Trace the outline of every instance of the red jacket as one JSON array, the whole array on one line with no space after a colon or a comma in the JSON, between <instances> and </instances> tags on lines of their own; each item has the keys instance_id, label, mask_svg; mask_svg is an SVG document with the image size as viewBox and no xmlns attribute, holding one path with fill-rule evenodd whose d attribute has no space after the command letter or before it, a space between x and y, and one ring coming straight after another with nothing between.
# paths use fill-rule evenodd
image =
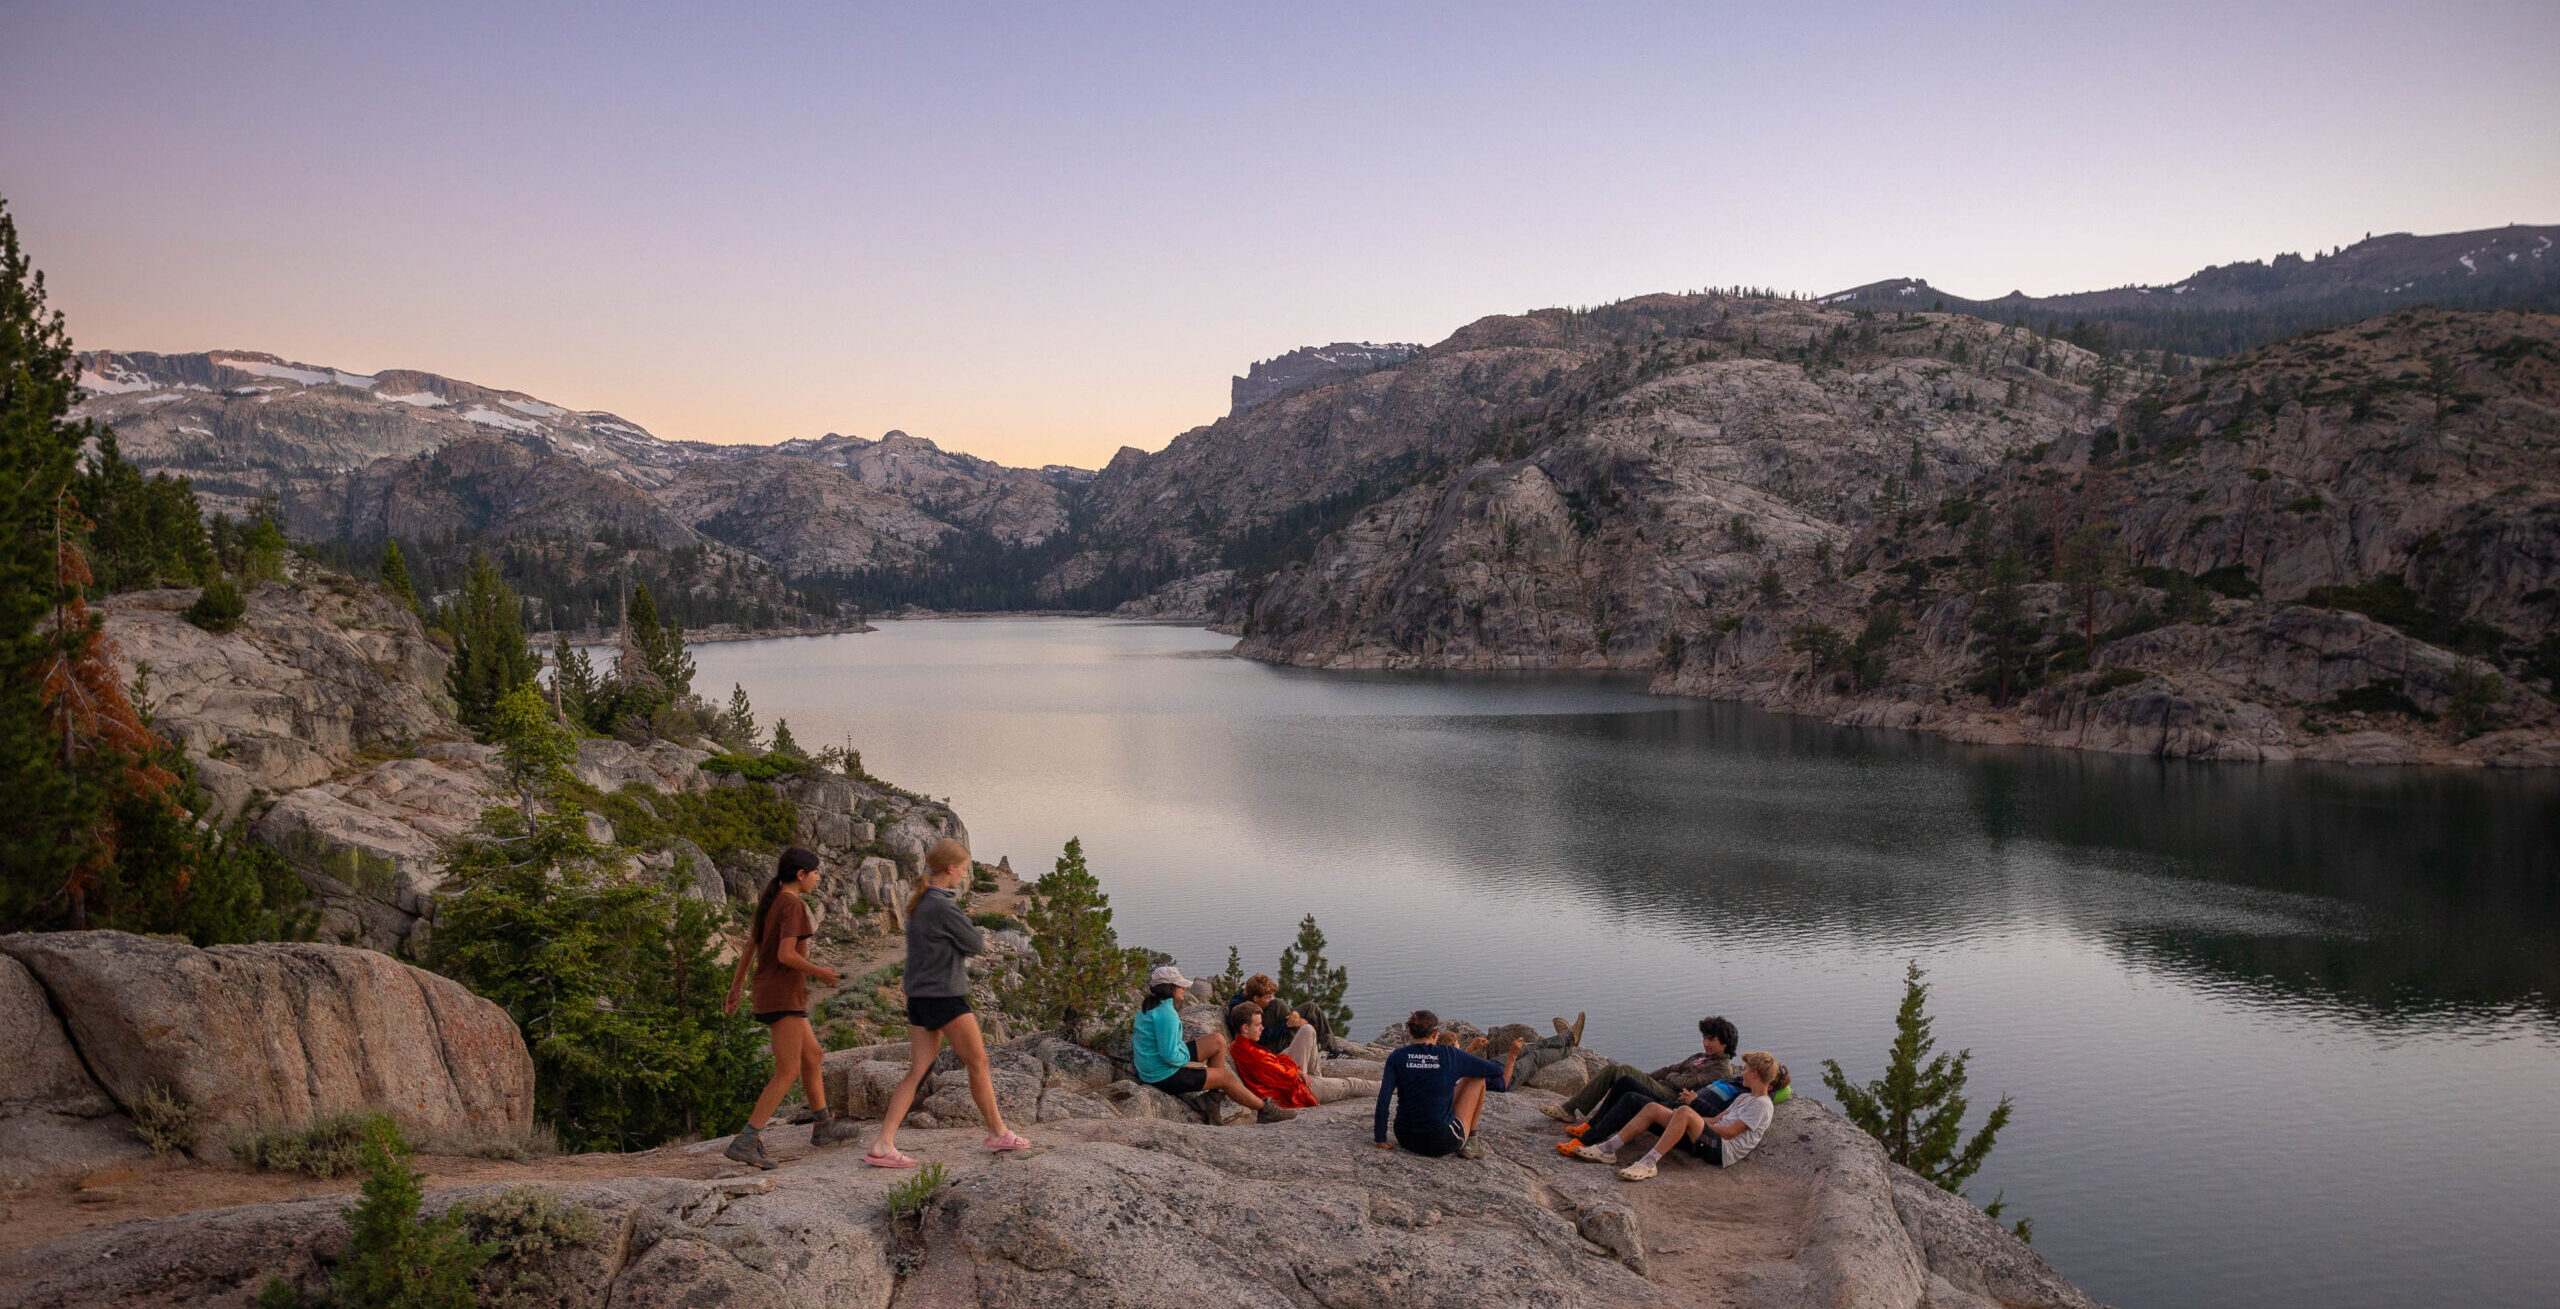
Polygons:
<instances>
[{"instance_id":1,"label":"red jacket","mask_svg":"<svg viewBox=\"0 0 2560 1309\"><path fill-rule=\"evenodd\" d=\"M1289 1108L1313 1107L1318 1103L1297 1064L1283 1056L1273 1054L1253 1042L1235 1041L1229 1044L1229 1053L1241 1079L1255 1094L1280 1107Z\"/></svg>"}]
</instances>

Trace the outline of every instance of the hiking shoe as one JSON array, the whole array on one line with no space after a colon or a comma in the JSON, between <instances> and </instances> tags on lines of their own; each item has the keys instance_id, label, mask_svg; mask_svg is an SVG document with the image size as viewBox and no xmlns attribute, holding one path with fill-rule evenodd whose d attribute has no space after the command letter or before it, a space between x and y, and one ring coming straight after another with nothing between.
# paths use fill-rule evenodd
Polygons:
<instances>
[{"instance_id":1,"label":"hiking shoe","mask_svg":"<svg viewBox=\"0 0 2560 1309\"><path fill-rule=\"evenodd\" d=\"M1657 1166L1652 1162L1641 1160L1619 1170L1618 1175L1623 1181L1636 1182L1650 1179L1656 1176Z\"/></svg>"},{"instance_id":2,"label":"hiking shoe","mask_svg":"<svg viewBox=\"0 0 2560 1309\"><path fill-rule=\"evenodd\" d=\"M1266 1101L1256 1112L1257 1123L1268 1124L1292 1120L1297 1114L1296 1110L1277 1106Z\"/></svg>"},{"instance_id":3,"label":"hiking shoe","mask_svg":"<svg viewBox=\"0 0 2560 1309\"><path fill-rule=\"evenodd\" d=\"M1482 1158L1484 1151L1479 1139L1471 1134L1464 1139L1457 1152L1460 1158L1473 1160Z\"/></svg>"},{"instance_id":4,"label":"hiking shoe","mask_svg":"<svg viewBox=\"0 0 2560 1309\"><path fill-rule=\"evenodd\" d=\"M1570 1046L1577 1047L1581 1045L1588 1014L1579 1011L1567 1034Z\"/></svg>"},{"instance_id":5,"label":"hiking shoe","mask_svg":"<svg viewBox=\"0 0 2560 1309\"><path fill-rule=\"evenodd\" d=\"M811 1143L813 1147L823 1147L842 1142L852 1141L861 1135L861 1129L855 1121L840 1114L831 1111L812 1126Z\"/></svg>"},{"instance_id":6,"label":"hiking shoe","mask_svg":"<svg viewBox=\"0 0 2560 1309\"><path fill-rule=\"evenodd\" d=\"M1615 1164L1615 1157L1598 1149L1598 1143L1588 1143L1580 1141L1570 1141L1558 1144L1558 1152L1566 1157L1608 1165Z\"/></svg>"},{"instance_id":7,"label":"hiking shoe","mask_svg":"<svg viewBox=\"0 0 2560 1309\"><path fill-rule=\"evenodd\" d=\"M724 1158L768 1171L779 1166L766 1152L759 1132L749 1130L740 1132L724 1152Z\"/></svg>"}]
</instances>

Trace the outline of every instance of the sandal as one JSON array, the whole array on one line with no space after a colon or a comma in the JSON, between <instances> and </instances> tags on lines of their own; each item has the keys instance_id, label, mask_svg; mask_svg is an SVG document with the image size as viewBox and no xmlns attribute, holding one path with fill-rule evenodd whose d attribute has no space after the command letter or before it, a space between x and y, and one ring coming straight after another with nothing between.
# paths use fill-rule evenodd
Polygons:
<instances>
[{"instance_id":1,"label":"sandal","mask_svg":"<svg viewBox=\"0 0 2560 1309\"><path fill-rule=\"evenodd\" d=\"M896 1169L913 1168L918 1166L919 1161L893 1148L887 1154L867 1153L863 1156L863 1162L869 1166Z\"/></svg>"},{"instance_id":2,"label":"sandal","mask_svg":"<svg viewBox=\"0 0 2560 1309\"><path fill-rule=\"evenodd\" d=\"M998 1153L1024 1151L1032 1148L1033 1143L1009 1129L1001 1138L989 1138L982 1142L984 1148Z\"/></svg>"}]
</instances>

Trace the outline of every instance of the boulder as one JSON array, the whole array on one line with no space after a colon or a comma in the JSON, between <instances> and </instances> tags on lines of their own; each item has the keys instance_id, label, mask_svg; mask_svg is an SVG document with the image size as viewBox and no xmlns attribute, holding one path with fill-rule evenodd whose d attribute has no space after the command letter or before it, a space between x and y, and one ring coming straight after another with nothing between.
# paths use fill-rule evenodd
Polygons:
<instances>
[{"instance_id":1,"label":"boulder","mask_svg":"<svg viewBox=\"0 0 2560 1309\"><path fill-rule=\"evenodd\" d=\"M0 1067L8 1071L0 1080L0 1117L35 1111L94 1118L114 1112L116 1108L86 1069L40 984L24 965L12 958L0 955Z\"/></svg>"},{"instance_id":2,"label":"boulder","mask_svg":"<svg viewBox=\"0 0 2560 1309\"><path fill-rule=\"evenodd\" d=\"M1104 1088L1099 1097L1120 1117L1152 1119L1171 1122L1199 1122L1199 1115L1183 1101L1156 1088L1128 1080L1118 1080Z\"/></svg>"},{"instance_id":3,"label":"boulder","mask_svg":"<svg viewBox=\"0 0 2560 1309\"><path fill-rule=\"evenodd\" d=\"M1064 1089L1053 1088L1042 1090L1038 1105L1038 1121L1044 1123L1077 1119L1107 1119L1119 1116L1111 1104L1101 1098Z\"/></svg>"},{"instance_id":4,"label":"boulder","mask_svg":"<svg viewBox=\"0 0 2560 1309\"><path fill-rule=\"evenodd\" d=\"M59 1005L70 1040L109 1095L126 1105L147 1089L160 1086L194 1109L210 1143L219 1143L220 1128L298 1125L335 1112L375 1109L390 1111L412 1132L425 1135L518 1137L532 1128L534 1070L520 1035L504 1011L452 981L369 950L314 944L225 945L202 950L174 941L95 931L0 936L0 951L27 967Z\"/></svg>"},{"instance_id":5,"label":"boulder","mask_svg":"<svg viewBox=\"0 0 2560 1309\"><path fill-rule=\"evenodd\" d=\"M829 1104L851 1117L880 1118L885 1112L892 1093L909 1071L910 1064L863 1057L866 1051L841 1051L828 1054L822 1062L822 1083ZM929 1077L923 1089L929 1092L934 1083Z\"/></svg>"},{"instance_id":6,"label":"boulder","mask_svg":"<svg viewBox=\"0 0 2560 1309\"><path fill-rule=\"evenodd\" d=\"M1043 1089L1037 1076L999 1066L990 1072L999 1110L1010 1122L1035 1120ZM965 1076L964 1074L938 1074L931 1083L931 1091L921 1106L945 1124L983 1124Z\"/></svg>"}]
</instances>

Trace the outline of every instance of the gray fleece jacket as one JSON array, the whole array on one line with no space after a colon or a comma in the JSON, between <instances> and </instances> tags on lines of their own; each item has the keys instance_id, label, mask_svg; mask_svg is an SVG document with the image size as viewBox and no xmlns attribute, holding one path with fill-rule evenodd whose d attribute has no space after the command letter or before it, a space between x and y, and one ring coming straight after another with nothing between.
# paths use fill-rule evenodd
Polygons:
<instances>
[{"instance_id":1,"label":"gray fleece jacket","mask_svg":"<svg viewBox=\"0 0 2560 1309\"><path fill-rule=\"evenodd\" d=\"M907 957L903 980L903 993L912 998L961 998L970 992L965 959L984 952L984 937L958 905L956 891L939 887L929 888L905 926Z\"/></svg>"}]
</instances>

